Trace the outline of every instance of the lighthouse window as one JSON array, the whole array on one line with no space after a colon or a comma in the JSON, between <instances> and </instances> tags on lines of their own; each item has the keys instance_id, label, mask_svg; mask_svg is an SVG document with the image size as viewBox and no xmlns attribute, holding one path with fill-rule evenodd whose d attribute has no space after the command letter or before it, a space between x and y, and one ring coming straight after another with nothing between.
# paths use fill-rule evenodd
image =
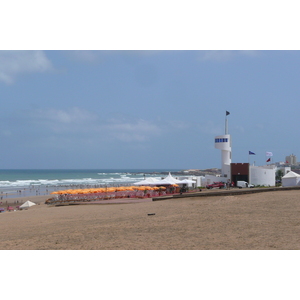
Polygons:
<instances>
[{"instance_id":1,"label":"lighthouse window","mask_svg":"<svg viewBox=\"0 0 300 300\"><path fill-rule=\"evenodd\" d=\"M216 140L215 138L215 143L226 142L228 142L228 138L217 138Z\"/></svg>"}]
</instances>

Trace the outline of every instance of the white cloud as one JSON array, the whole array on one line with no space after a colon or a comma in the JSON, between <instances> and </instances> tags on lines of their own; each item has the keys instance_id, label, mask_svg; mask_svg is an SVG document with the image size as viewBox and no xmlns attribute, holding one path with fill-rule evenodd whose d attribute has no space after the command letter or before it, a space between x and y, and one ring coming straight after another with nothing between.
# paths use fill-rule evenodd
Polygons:
<instances>
[{"instance_id":1,"label":"white cloud","mask_svg":"<svg viewBox=\"0 0 300 300\"><path fill-rule=\"evenodd\" d=\"M138 141L145 141L151 136L155 135L159 135L161 132L160 128L156 124L152 124L147 121L141 119L135 122L124 121L112 120L106 125L105 125L100 129L105 129L110 135L117 139L125 142Z\"/></svg>"},{"instance_id":2,"label":"white cloud","mask_svg":"<svg viewBox=\"0 0 300 300\"><path fill-rule=\"evenodd\" d=\"M172 120L173 121L168 121L166 122L168 126L172 129L179 130L184 129L182 130L190 128L191 126L190 124L179 120L174 121Z\"/></svg>"},{"instance_id":3,"label":"white cloud","mask_svg":"<svg viewBox=\"0 0 300 300\"><path fill-rule=\"evenodd\" d=\"M85 139L89 139L91 137L95 140L117 140L125 142L137 141L142 142L147 140L152 137L160 134L162 130L157 125L142 119L137 120L115 119L111 119L109 120L101 118L94 113L77 107L73 107L67 110L53 109L42 109L36 110L32 113L30 115L31 120L35 122L38 126L50 129L51 133L67 135L70 137L74 134L76 135L80 133L83 134Z\"/></svg>"},{"instance_id":4,"label":"white cloud","mask_svg":"<svg viewBox=\"0 0 300 300\"><path fill-rule=\"evenodd\" d=\"M203 122L198 125L200 131L206 134L215 135L221 135L224 130L220 125L216 125L213 121L209 120L210 121Z\"/></svg>"},{"instance_id":5,"label":"white cloud","mask_svg":"<svg viewBox=\"0 0 300 300\"><path fill-rule=\"evenodd\" d=\"M44 118L50 121L67 124L75 123L79 123L85 121L89 121L94 120L97 118L94 114L87 111L79 108L78 107L74 107L67 110L58 110L54 109L44 110L40 112L43 117Z\"/></svg>"},{"instance_id":6,"label":"white cloud","mask_svg":"<svg viewBox=\"0 0 300 300\"><path fill-rule=\"evenodd\" d=\"M0 51L0 80L8 84L12 84L14 81L16 76L23 73L44 72L54 69L53 68L51 63L48 59L43 51Z\"/></svg>"},{"instance_id":7,"label":"white cloud","mask_svg":"<svg viewBox=\"0 0 300 300\"><path fill-rule=\"evenodd\" d=\"M87 135L94 126L94 121L98 118L95 114L83 109L77 107L73 107L66 110L56 109L38 109L33 111L30 115L31 120L40 127L45 127L53 133L60 134L70 134L74 133L85 132Z\"/></svg>"}]
</instances>

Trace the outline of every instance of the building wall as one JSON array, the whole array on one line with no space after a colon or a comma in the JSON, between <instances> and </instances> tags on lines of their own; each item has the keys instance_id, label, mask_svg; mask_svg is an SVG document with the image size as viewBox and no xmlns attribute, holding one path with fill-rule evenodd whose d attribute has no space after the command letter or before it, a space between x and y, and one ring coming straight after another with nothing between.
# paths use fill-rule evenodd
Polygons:
<instances>
[{"instance_id":1,"label":"building wall","mask_svg":"<svg viewBox=\"0 0 300 300\"><path fill-rule=\"evenodd\" d=\"M271 186L275 186L275 179L276 167L274 166L250 166L250 183L256 185Z\"/></svg>"},{"instance_id":2,"label":"building wall","mask_svg":"<svg viewBox=\"0 0 300 300\"><path fill-rule=\"evenodd\" d=\"M298 178L282 178L282 185L283 187L294 186L300 185L300 179Z\"/></svg>"},{"instance_id":3,"label":"building wall","mask_svg":"<svg viewBox=\"0 0 300 300\"><path fill-rule=\"evenodd\" d=\"M287 174L287 173L291 171L291 167L277 167L276 172L279 170L281 170L283 172L283 176Z\"/></svg>"},{"instance_id":4,"label":"building wall","mask_svg":"<svg viewBox=\"0 0 300 300\"><path fill-rule=\"evenodd\" d=\"M286 161L288 164L295 165L297 164L297 159L296 155L290 154L292 155L286 156Z\"/></svg>"},{"instance_id":5,"label":"building wall","mask_svg":"<svg viewBox=\"0 0 300 300\"><path fill-rule=\"evenodd\" d=\"M233 181L236 186L237 181L245 181L249 183L249 163L231 163L231 181Z\"/></svg>"},{"instance_id":6,"label":"building wall","mask_svg":"<svg viewBox=\"0 0 300 300\"><path fill-rule=\"evenodd\" d=\"M226 178L229 179L231 178L230 170L231 158L231 136L227 134L223 135L217 136L215 138L215 148L221 150L222 173L223 178L224 177L228 177Z\"/></svg>"}]
</instances>

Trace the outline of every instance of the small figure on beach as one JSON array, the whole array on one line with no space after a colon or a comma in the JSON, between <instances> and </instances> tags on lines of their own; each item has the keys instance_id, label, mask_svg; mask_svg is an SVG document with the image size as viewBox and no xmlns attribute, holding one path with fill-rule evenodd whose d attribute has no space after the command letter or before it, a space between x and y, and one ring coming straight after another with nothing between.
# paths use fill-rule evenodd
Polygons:
<instances>
[{"instance_id":1,"label":"small figure on beach","mask_svg":"<svg viewBox=\"0 0 300 300\"><path fill-rule=\"evenodd\" d=\"M226 189L230 189L231 184L229 179L226 183Z\"/></svg>"}]
</instances>

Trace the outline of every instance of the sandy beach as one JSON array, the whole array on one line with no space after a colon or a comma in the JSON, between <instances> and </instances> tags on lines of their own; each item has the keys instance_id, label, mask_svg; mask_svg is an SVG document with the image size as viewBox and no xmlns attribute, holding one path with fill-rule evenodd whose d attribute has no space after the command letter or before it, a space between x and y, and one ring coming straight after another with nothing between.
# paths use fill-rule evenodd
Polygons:
<instances>
[{"instance_id":1,"label":"sandy beach","mask_svg":"<svg viewBox=\"0 0 300 300\"><path fill-rule=\"evenodd\" d=\"M50 196L38 196L22 198L19 202L30 200L38 204L25 211L4 212L0 214L0 249L4 250L17 249L46 249L50 250L61 249L77 250L82 249L145 249L176 249L180 250L249 249L300 249L300 210L299 191L270 192L232 196L201 197L185 198L139 203L100 205L78 205L54 207L47 206L43 203ZM16 199L9 199L14 206Z\"/></svg>"}]
</instances>

